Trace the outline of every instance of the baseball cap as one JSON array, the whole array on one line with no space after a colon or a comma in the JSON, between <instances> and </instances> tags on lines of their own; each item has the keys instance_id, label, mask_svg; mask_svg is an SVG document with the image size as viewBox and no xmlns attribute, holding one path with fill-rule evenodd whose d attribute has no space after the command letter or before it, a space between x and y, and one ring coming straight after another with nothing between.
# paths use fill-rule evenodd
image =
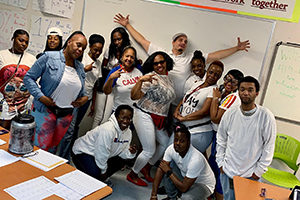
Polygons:
<instances>
[{"instance_id":1,"label":"baseball cap","mask_svg":"<svg viewBox=\"0 0 300 200\"><path fill-rule=\"evenodd\" d=\"M48 33L47 36L52 35L62 36L61 37L63 36L61 29L60 29L57 27L52 27L48 29Z\"/></svg>"},{"instance_id":2,"label":"baseball cap","mask_svg":"<svg viewBox=\"0 0 300 200\"><path fill-rule=\"evenodd\" d=\"M172 41L173 41L179 37L182 36L188 37L187 36L185 33L177 33L172 37Z\"/></svg>"}]
</instances>

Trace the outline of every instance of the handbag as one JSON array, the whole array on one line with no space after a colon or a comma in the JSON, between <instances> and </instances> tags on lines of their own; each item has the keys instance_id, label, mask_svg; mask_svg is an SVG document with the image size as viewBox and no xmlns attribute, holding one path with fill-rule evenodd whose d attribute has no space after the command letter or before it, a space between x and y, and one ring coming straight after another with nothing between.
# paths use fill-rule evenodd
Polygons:
<instances>
[{"instance_id":1,"label":"handbag","mask_svg":"<svg viewBox=\"0 0 300 200\"><path fill-rule=\"evenodd\" d=\"M47 108L54 114L59 118L64 117L70 114L72 114L73 110L73 108L61 108L57 106L48 106Z\"/></svg>"}]
</instances>

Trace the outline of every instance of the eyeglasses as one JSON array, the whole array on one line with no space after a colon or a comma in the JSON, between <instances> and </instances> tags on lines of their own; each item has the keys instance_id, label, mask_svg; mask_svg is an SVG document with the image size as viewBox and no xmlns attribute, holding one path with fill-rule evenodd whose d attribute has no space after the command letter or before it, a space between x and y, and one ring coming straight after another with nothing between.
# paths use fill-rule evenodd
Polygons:
<instances>
[{"instance_id":1,"label":"eyeglasses","mask_svg":"<svg viewBox=\"0 0 300 200\"><path fill-rule=\"evenodd\" d=\"M10 98L14 98L12 97L14 96L16 91L19 91L22 96L26 96L28 94L28 90L25 85L24 83L20 83L18 88L15 83L11 82L10 82L5 86L4 90L5 94L9 96Z\"/></svg>"},{"instance_id":2,"label":"eyeglasses","mask_svg":"<svg viewBox=\"0 0 300 200\"><path fill-rule=\"evenodd\" d=\"M226 83L232 82L230 83L234 86L237 86L238 85L238 81L236 79L232 78L228 75L226 76L225 76L223 80L224 80L225 84Z\"/></svg>"},{"instance_id":3,"label":"eyeglasses","mask_svg":"<svg viewBox=\"0 0 300 200\"><path fill-rule=\"evenodd\" d=\"M162 60L158 62L153 62L153 66L158 66L160 64L161 65L165 63L167 61L164 60Z\"/></svg>"}]
</instances>

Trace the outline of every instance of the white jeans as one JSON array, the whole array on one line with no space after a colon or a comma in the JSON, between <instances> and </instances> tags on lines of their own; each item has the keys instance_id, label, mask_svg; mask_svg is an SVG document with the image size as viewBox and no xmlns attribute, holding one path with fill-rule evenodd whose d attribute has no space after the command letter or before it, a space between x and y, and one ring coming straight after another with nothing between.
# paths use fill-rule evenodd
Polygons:
<instances>
[{"instance_id":1,"label":"white jeans","mask_svg":"<svg viewBox=\"0 0 300 200\"><path fill-rule=\"evenodd\" d=\"M154 165L163 155L165 151L168 146L169 138L167 133L164 129L159 130L156 128L150 115L141 111L141 110L136 108L135 107L134 112L133 122L138 136L143 148L143 151L139 154L133 167L133 172L138 173L148 162L152 165ZM158 143L157 147L156 145L156 140Z\"/></svg>"},{"instance_id":2,"label":"white jeans","mask_svg":"<svg viewBox=\"0 0 300 200\"><path fill-rule=\"evenodd\" d=\"M112 112L112 110L114 95L112 94L106 95L105 93L97 92L96 97L95 108L96 106L93 121L92 128L94 128L99 125L107 121L110 116Z\"/></svg>"}]
</instances>

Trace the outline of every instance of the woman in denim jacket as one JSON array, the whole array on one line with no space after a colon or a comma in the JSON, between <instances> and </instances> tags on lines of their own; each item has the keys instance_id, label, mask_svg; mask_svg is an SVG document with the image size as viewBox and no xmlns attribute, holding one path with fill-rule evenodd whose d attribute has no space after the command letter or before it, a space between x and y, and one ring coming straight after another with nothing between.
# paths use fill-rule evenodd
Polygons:
<instances>
[{"instance_id":1,"label":"woman in denim jacket","mask_svg":"<svg viewBox=\"0 0 300 200\"><path fill-rule=\"evenodd\" d=\"M83 33L79 31L76 31L68 38L62 50L60 51L45 52L33 65L24 78L24 82L29 91L34 98L33 103L34 106L32 114L35 118L37 126L35 135L34 144L39 147L50 152L56 152L56 148L68 129L73 117L72 113L74 107L79 107L88 101L84 88L85 74L83 65L77 60L83 53L87 45L87 41ZM40 88L36 82L39 79Z\"/></svg>"}]
</instances>

